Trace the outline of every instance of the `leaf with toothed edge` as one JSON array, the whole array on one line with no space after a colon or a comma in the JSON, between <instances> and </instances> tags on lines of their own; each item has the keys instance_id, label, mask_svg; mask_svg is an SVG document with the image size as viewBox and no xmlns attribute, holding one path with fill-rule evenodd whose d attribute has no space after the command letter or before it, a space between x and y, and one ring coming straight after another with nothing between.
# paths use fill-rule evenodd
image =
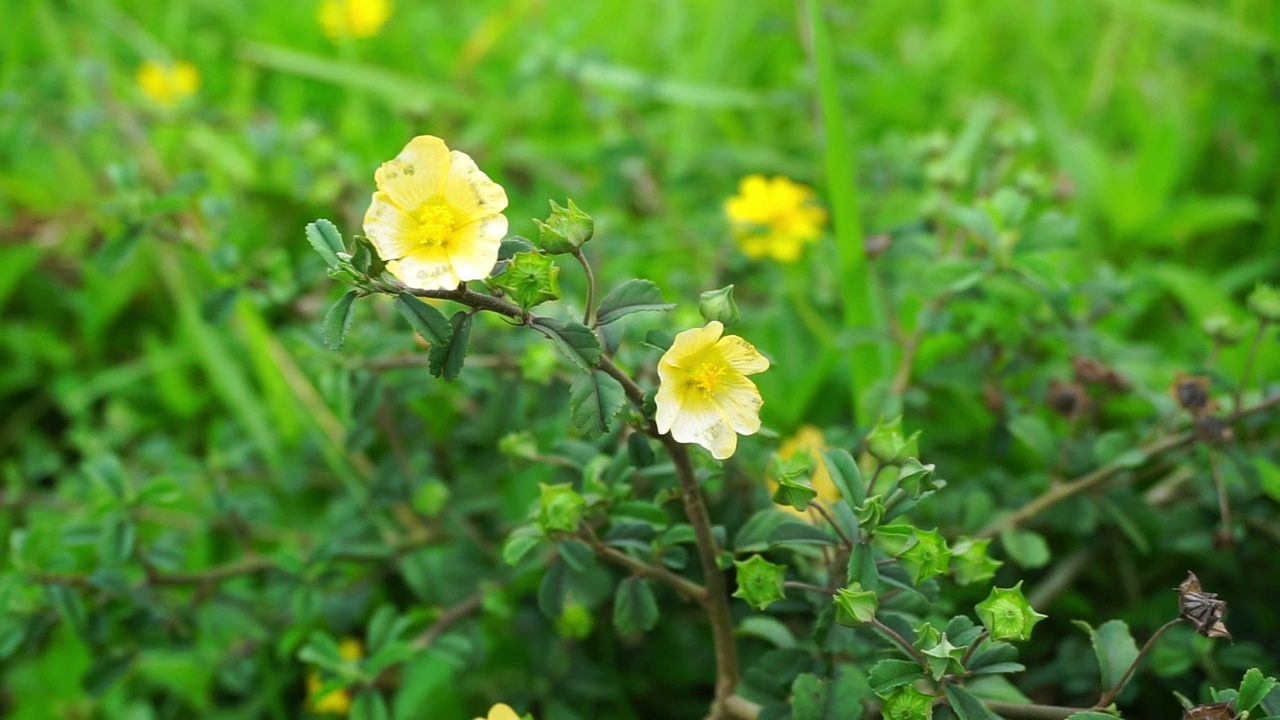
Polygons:
<instances>
[{"instance_id":1,"label":"leaf with toothed edge","mask_svg":"<svg viewBox=\"0 0 1280 720\"><path fill-rule=\"evenodd\" d=\"M473 316L471 312L463 310L455 313L449 321L451 332L446 342L433 344L428 353L429 370L432 375L451 381L457 377L463 366L467 351Z\"/></svg>"},{"instance_id":2,"label":"leaf with toothed edge","mask_svg":"<svg viewBox=\"0 0 1280 720\"><path fill-rule=\"evenodd\" d=\"M337 253L346 251L345 245L339 232L333 223L325 219L321 219L306 225L306 238L316 252L325 260L327 265L334 266L339 262Z\"/></svg>"},{"instance_id":3,"label":"leaf with toothed edge","mask_svg":"<svg viewBox=\"0 0 1280 720\"><path fill-rule=\"evenodd\" d=\"M600 302L597 313L597 324L604 325L611 323L629 314L650 311L666 311L673 308L674 304L664 303L658 286L649 280L633 279L625 282L607 294Z\"/></svg>"},{"instance_id":4,"label":"leaf with toothed edge","mask_svg":"<svg viewBox=\"0 0 1280 720\"><path fill-rule=\"evenodd\" d=\"M597 369L582 373L576 378L570 390L569 406L572 419L576 427L589 437L595 437L608 432L610 422L626 403L625 391L616 379Z\"/></svg>"},{"instance_id":5,"label":"leaf with toothed edge","mask_svg":"<svg viewBox=\"0 0 1280 720\"><path fill-rule=\"evenodd\" d=\"M353 304L358 292L353 290L348 292L336 301L326 314L323 321L323 339L327 348L331 350L341 350L344 340L351 326L353 318Z\"/></svg>"},{"instance_id":6,"label":"leaf with toothed edge","mask_svg":"<svg viewBox=\"0 0 1280 720\"><path fill-rule=\"evenodd\" d=\"M440 311L428 304L407 293L398 293L395 303L396 308L424 340L428 341L433 346L447 344L453 332L450 323Z\"/></svg>"},{"instance_id":7,"label":"leaf with toothed edge","mask_svg":"<svg viewBox=\"0 0 1280 720\"><path fill-rule=\"evenodd\" d=\"M531 327L548 336L573 363L584 370L590 370L599 364L603 351L598 337L591 329L579 322L546 317L537 317L531 323Z\"/></svg>"}]
</instances>

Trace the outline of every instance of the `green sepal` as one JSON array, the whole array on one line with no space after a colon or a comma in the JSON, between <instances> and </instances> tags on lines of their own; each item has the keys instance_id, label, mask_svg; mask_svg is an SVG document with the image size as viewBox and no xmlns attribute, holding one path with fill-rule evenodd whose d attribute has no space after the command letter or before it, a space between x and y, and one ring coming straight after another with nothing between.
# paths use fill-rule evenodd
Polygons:
<instances>
[{"instance_id":1,"label":"green sepal","mask_svg":"<svg viewBox=\"0 0 1280 720\"><path fill-rule=\"evenodd\" d=\"M757 554L744 561L734 561L737 571L737 589L732 596L743 599L756 610L765 610L774 602L785 599L784 582L787 567L769 562Z\"/></svg>"},{"instance_id":2,"label":"green sepal","mask_svg":"<svg viewBox=\"0 0 1280 720\"><path fill-rule=\"evenodd\" d=\"M561 295L558 280L559 268L550 256L536 251L518 253L513 256L504 271L489 280L489 286L500 290L525 311L542 303L559 299Z\"/></svg>"},{"instance_id":3,"label":"green sepal","mask_svg":"<svg viewBox=\"0 0 1280 720\"><path fill-rule=\"evenodd\" d=\"M836 622L844 626L855 627L867 623L874 619L878 610L878 597L875 591L863 589L860 583L855 582L847 587L837 590L834 599L834 603L837 609Z\"/></svg>"},{"instance_id":4,"label":"green sepal","mask_svg":"<svg viewBox=\"0 0 1280 720\"><path fill-rule=\"evenodd\" d=\"M576 531L583 516L586 504L584 498L574 490L572 484L540 484L540 497L538 521L543 530L549 532L553 531L572 532Z\"/></svg>"},{"instance_id":5,"label":"green sepal","mask_svg":"<svg viewBox=\"0 0 1280 720\"><path fill-rule=\"evenodd\" d=\"M1047 616L1037 613L1030 605L1021 591L1021 581L1013 587L1005 589L993 588L988 598L974 607L979 619L989 632L992 640L1007 640L1024 641L1029 639L1034 625Z\"/></svg>"}]
</instances>

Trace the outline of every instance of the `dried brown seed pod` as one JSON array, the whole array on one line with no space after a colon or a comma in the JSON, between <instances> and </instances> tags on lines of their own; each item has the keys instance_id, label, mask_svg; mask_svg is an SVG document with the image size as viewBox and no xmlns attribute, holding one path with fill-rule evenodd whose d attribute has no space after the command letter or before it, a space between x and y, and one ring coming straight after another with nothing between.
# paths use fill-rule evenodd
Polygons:
<instances>
[{"instance_id":1,"label":"dried brown seed pod","mask_svg":"<svg viewBox=\"0 0 1280 720\"><path fill-rule=\"evenodd\" d=\"M1183 716L1183 720L1237 720L1238 716L1234 711L1230 702L1224 702L1198 706L1186 709Z\"/></svg>"},{"instance_id":2,"label":"dried brown seed pod","mask_svg":"<svg viewBox=\"0 0 1280 720\"><path fill-rule=\"evenodd\" d=\"M1196 415L1200 415L1214 410L1218 406L1209 396L1210 379L1206 376L1200 375L1187 376L1179 373L1175 378L1170 390L1171 394L1181 407Z\"/></svg>"},{"instance_id":3,"label":"dried brown seed pod","mask_svg":"<svg viewBox=\"0 0 1280 720\"><path fill-rule=\"evenodd\" d=\"M1234 436L1234 432L1221 418L1207 414L1194 417L1193 428L1198 438L1203 441L1212 443L1230 441Z\"/></svg>"},{"instance_id":4,"label":"dried brown seed pod","mask_svg":"<svg viewBox=\"0 0 1280 720\"><path fill-rule=\"evenodd\" d=\"M1084 412L1088 405L1089 398L1084 387L1078 382L1053 379L1050 384L1045 400L1052 411L1068 419L1074 419Z\"/></svg>"},{"instance_id":5,"label":"dried brown seed pod","mask_svg":"<svg viewBox=\"0 0 1280 720\"><path fill-rule=\"evenodd\" d=\"M1077 357L1072 360L1074 375L1078 381L1089 383L1101 384L1115 391L1122 392L1129 390L1131 386L1127 380L1115 370L1092 358Z\"/></svg>"},{"instance_id":6,"label":"dried brown seed pod","mask_svg":"<svg viewBox=\"0 0 1280 720\"><path fill-rule=\"evenodd\" d=\"M1192 623L1198 633L1211 638L1224 637L1231 641L1231 635L1222 620L1227 608L1226 602L1218 598L1217 593L1204 593L1200 582L1194 573L1189 572L1187 579L1175 589L1179 594L1180 617Z\"/></svg>"}]
</instances>

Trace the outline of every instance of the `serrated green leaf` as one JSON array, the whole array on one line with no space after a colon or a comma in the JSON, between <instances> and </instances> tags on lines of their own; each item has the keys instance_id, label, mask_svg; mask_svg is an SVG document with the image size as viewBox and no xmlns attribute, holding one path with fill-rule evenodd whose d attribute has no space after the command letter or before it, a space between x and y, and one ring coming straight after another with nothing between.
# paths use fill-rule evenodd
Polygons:
<instances>
[{"instance_id":1,"label":"serrated green leaf","mask_svg":"<svg viewBox=\"0 0 1280 720\"><path fill-rule=\"evenodd\" d=\"M632 313L650 311L666 311L676 307L672 304L663 302L660 289L652 281L641 279L631 279L609 292L600 302L596 316L598 325L606 325Z\"/></svg>"},{"instance_id":2,"label":"serrated green leaf","mask_svg":"<svg viewBox=\"0 0 1280 720\"><path fill-rule=\"evenodd\" d=\"M603 353L598 336L590 328L576 321L544 317L538 317L530 325L551 339L570 361L582 369L588 371L598 365Z\"/></svg>"},{"instance_id":3,"label":"serrated green leaf","mask_svg":"<svg viewBox=\"0 0 1280 720\"><path fill-rule=\"evenodd\" d=\"M880 661L872 667L869 673L869 682L872 690L877 693L914 682L926 676L919 662L895 659L886 659Z\"/></svg>"},{"instance_id":4,"label":"serrated green leaf","mask_svg":"<svg viewBox=\"0 0 1280 720\"><path fill-rule=\"evenodd\" d=\"M609 431L610 422L626 403L626 392L617 380L600 370L594 369L578 375L570 388L569 406L571 417L575 426L588 437L596 437Z\"/></svg>"},{"instance_id":5,"label":"serrated green leaf","mask_svg":"<svg viewBox=\"0 0 1280 720\"><path fill-rule=\"evenodd\" d=\"M615 594L613 620L615 626L621 634L626 635L653 630L660 615L656 599L648 581L642 578L632 576L620 582Z\"/></svg>"},{"instance_id":6,"label":"serrated green leaf","mask_svg":"<svg viewBox=\"0 0 1280 720\"><path fill-rule=\"evenodd\" d=\"M428 341L433 346L447 343L452 333L451 324L441 312L432 306L407 293L401 293L396 296L395 307L405 319L423 339Z\"/></svg>"},{"instance_id":7,"label":"serrated green leaf","mask_svg":"<svg viewBox=\"0 0 1280 720\"><path fill-rule=\"evenodd\" d=\"M433 376L440 377L447 381L455 380L464 365L474 315L466 310L455 313L449 321L451 332L446 342L433 344L428 353L429 370Z\"/></svg>"},{"instance_id":8,"label":"serrated green leaf","mask_svg":"<svg viewBox=\"0 0 1280 720\"><path fill-rule=\"evenodd\" d=\"M870 691L866 681L858 671L844 666L837 678L824 680L810 674L799 675L792 686L792 720L843 720L857 715L861 708L861 703Z\"/></svg>"},{"instance_id":9,"label":"serrated green leaf","mask_svg":"<svg viewBox=\"0 0 1280 720\"><path fill-rule=\"evenodd\" d=\"M340 350L353 321L353 304L358 292L353 290L346 293L334 303L325 315L322 326L323 332L323 340L327 348L331 350Z\"/></svg>"},{"instance_id":10,"label":"serrated green leaf","mask_svg":"<svg viewBox=\"0 0 1280 720\"><path fill-rule=\"evenodd\" d=\"M1115 688L1138 655L1138 649L1126 623L1118 619L1108 621L1095 629L1085 622L1078 620L1072 622L1088 633L1099 664L1101 687L1108 689Z\"/></svg>"},{"instance_id":11,"label":"serrated green leaf","mask_svg":"<svg viewBox=\"0 0 1280 720\"><path fill-rule=\"evenodd\" d=\"M306 238L313 248L325 261L328 266L336 266L339 260L336 253L345 252L345 246L340 233L333 223L325 219L321 219L306 225Z\"/></svg>"},{"instance_id":12,"label":"serrated green leaf","mask_svg":"<svg viewBox=\"0 0 1280 720\"><path fill-rule=\"evenodd\" d=\"M1249 711L1261 703L1264 698L1278 685L1274 677L1266 677L1256 668L1251 668L1245 673L1238 691L1235 710L1239 712Z\"/></svg>"}]
</instances>

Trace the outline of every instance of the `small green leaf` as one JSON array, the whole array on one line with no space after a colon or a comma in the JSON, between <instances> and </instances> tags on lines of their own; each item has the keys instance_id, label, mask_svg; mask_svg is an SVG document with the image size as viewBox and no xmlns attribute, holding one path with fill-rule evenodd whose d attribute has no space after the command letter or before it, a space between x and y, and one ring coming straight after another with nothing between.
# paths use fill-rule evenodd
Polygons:
<instances>
[{"instance_id":1,"label":"small green leaf","mask_svg":"<svg viewBox=\"0 0 1280 720\"><path fill-rule=\"evenodd\" d=\"M337 254L346 250L340 233L333 223L325 219L321 219L306 225L306 238L313 248L325 261L328 266L332 267L337 265L339 261Z\"/></svg>"},{"instance_id":2,"label":"small green leaf","mask_svg":"<svg viewBox=\"0 0 1280 720\"><path fill-rule=\"evenodd\" d=\"M1011 529L1003 531L1000 535L1001 545L1011 558L1020 566L1027 569L1034 569L1042 567L1048 563L1051 558L1050 550L1043 536L1030 530Z\"/></svg>"},{"instance_id":3,"label":"small green leaf","mask_svg":"<svg viewBox=\"0 0 1280 720\"><path fill-rule=\"evenodd\" d=\"M769 536L768 545L772 547L791 545L819 545L834 546L839 544L836 538L831 534L819 527L806 523L784 520L785 521L773 529Z\"/></svg>"},{"instance_id":4,"label":"small green leaf","mask_svg":"<svg viewBox=\"0 0 1280 720\"><path fill-rule=\"evenodd\" d=\"M305 663L317 666L330 672L337 673L341 672L346 662L342 656L338 645L332 636L322 631L315 631L309 637L307 643L298 651L298 659Z\"/></svg>"},{"instance_id":5,"label":"small green leaf","mask_svg":"<svg viewBox=\"0 0 1280 720\"><path fill-rule=\"evenodd\" d=\"M615 595L613 621L619 632L626 635L653 630L660 615L656 599L648 581L638 577L629 577L620 582Z\"/></svg>"},{"instance_id":6,"label":"small green leaf","mask_svg":"<svg viewBox=\"0 0 1280 720\"><path fill-rule=\"evenodd\" d=\"M1239 712L1249 711L1261 703L1264 698L1276 688L1278 682L1272 677L1264 677L1257 668L1251 668L1245 673L1238 691L1235 710Z\"/></svg>"},{"instance_id":7,"label":"small green leaf","mask_svg":"<svg viewBox=\"0 0 1280 720\"><path fill-rule=\"evenodd\" d=\"M866 681L858 670L849 666L840 666L838 676L832 679L821 679L811 674L800 674L792 684L792 720L844 720L853 716L855 710L860 711L862 702L870 692Z\"/></svg>"},{"instance_id":8,"label":"small green leaf","mask_svg":"<svg viewBox=\"0 0 1280 720\"><path fill-rule=\"evenodd\" d=\"M447 381L451 381L457 377L461 370L465 361L474 314L464 310L456 313L449 320L451 331L446 341L439 343L433 343L428 352L429 371L433 376L440 377Z\"/></svg>"},{"instance_id":9,"label":"small green leaf","mask_svg":"<svg viewBox=\"0 0 1280 720\"><path fill-rule=\"evenodd\" d=\"M866 498L866 487L860 470L855 460L847 451L840 449L823 451L822 455L831 478L844 500L852 509L862 505Z\"/></svg>"},{"instance_id":10,"label":"small green leaf","mask_svg":"<svg viewBox=\"0 0 1280 720\"><path fill-rule=\"evenodd\" d=\"M539 587L537 597L539 608L547 618L558 619L565 611L565 599L569 586L568 567L562 562L554 562L548 568Z\"/></svg>"},{"instance_id":11,"label":"small green leaf","mask_svg":"<svg viewBox=\"0 0 1280 720\"><path fill-rule=\"evenodd\" d=\"M441 312L432 306L407 293L399 293L395 302L396 308L422 338L427 341L433 346L446 344L453 333L449 322Z\"/></svg>"},{"instance_id":12,"label":"small green leaf","mask_svg":"<svg viewBox=\"0 0 1280 720\"><path fill-rule=\"evenodd\" d=\"M561 558L576 572L584 572L595 564L595 553L589 546L582 542L571 539L563 539L558 544L558 551Z\"/></svg>"},{"instance_id":13,"label":"small green leaf","mask_svg":"<svg viewBox=\"0 0 1280 720\"><path fill-rule=\"evenodd\" d=\"M519 253L535 251L535 246L528 239L517 236L512 236L502 240L500 244L498 256L498 261L509 260Z\"/></svg>"},{"instance_id":14,"label":"small green leaf","mask_svg":"<svg viewBox=\"0 0 1280 720\"><path fill-rule=\"evenodd\" d=\"M905 436L902 427L902 416L900 415L887 422L881 419L867 436L867 449L879 462L887 464L901 464L911 457L918 457L918 440L920 432L916 432L909 437Z\"/></svg>"},{"instance_id":15,"label":"small green leaf","mask_svg":"<svg viewBox=\"0 0 1280 720\"><path fill-rule=\"evenodd\" d=\"M1115 688L1138 655L1138 649L1126 623L1120 620L1111 620L1094 629L1086 622L1076 620L1072 622L1088 633L1099 664L1102 688Z\"/></svg>"},{"instance_id":16,"label":"small green leaf","mask_svg":"<svg viewBox=\"0 0 1280 720\"><path fill-rule=\"evenodd\" d=\"M518 528L512 532L504 546L502 553L503 559L508 565L515 566L530 551L544 542L545 538L537 527L529 525Z\"/></svg>"},{"instance_id":17,"label":"small green leaf","mask_svg":"<svg viewBox=\"0 0 1280 720\"><path fill-rule=\"evenodd\" d=\"M733 561L737 569L737 589L732 596L744 599L748 604L758 610L765 610L774 602L785 599L784 582L786 566L773 564L757 554L744 561Z\"/></svg>"},{"instance_id":18,"label":"small green leaf","mask_svg":"<svg viewBox=\"0 0 1280 720\"><path fill-rule=\"evenodd\" d=\"M850 581L856 582L866 589L875 590L879 583L879 571L872 547L865 543L859 543L852 549L847 569L847 576Z\"/></svg>"},{"instance_id":19,"label":"small green leaf","mask_svg":"<svg viewBox=\"0 0 1280 720\"><path fill-rule=\"evenodd\" d=\"M351 326L354 315L353 310L353 303L357 296L357 291L353 290L346 293L334 303L325 315L322 326L324 343L328 349L337 351L342 348L345 337Z\"/></svg>"},{"instance_id":20,"label":"small green leaf","mask_svg":"<svg viewBox=\"0 0 1280 720\"><path fill-rule=\"evenodd\" d=\"M657 285L648 280L638 279L631 279L609 292L600 302L596 316L598 325L606 325L632 313L650 311L666 311L676 307L672 304L663 302L661 292Z\"/></svg>"},{"instance_id":21,"label":"small green leaf","mask_svg":"<svg viewBox=\"0 0 1280 720\"><path fill-rule=\"evenodd\" d=\"M1004 564L989 557L988 551L992 539L975 540L963 537L958 539L953 549L951 568L959 585L967 585L987 580L994 576L995 571Z\"/></svg>"},{"instance_id":22,"label":"small green leaf","mask_svg":"<svg viewBox=\"0 0 1280 720\"><path fill-rule=\"evenodd\" d=\"M880 661L871 668L869 675L870 688L877 693L914 682L926 677L919 662L896 659L886 659Z\"/></svg>"},{"instance_id":23,"label":"small green leaf","mask_svg":"<svg viewBox=\"0 0 1280 720\"><path fill-rule=\"evenodd\" d=\"M980 700L968 690L958 685L948 684L944 690L950 704L959 720L988 720L994 717L985 707Z\"/></svg>"},{"instance_id":24,"label":"small green leaf","mask_svg":"<svg viewBox=\"0 0 1280 720\"><path fill-rule=\"evenodd\" d=\"M909 457L903 463L899 469L897 481L900 487L913 499L918 499L935 491L942 487L942 483L933 479L935 465L925 465L913 457Z\"/></svg>"},{"instance_id":25,"label":"small green leaf","mask_svg":"<svg viewBox=\"0 0 1280 720\"><path fill-rule=\"evenodd\" d=\"M596 437L609 431L610 422L626 403L626 394L620 383L612 377L600 370L595 369L580 373L571 386L569 400L570 415L575 426L588 437ZM640 437L637 433L631 437Z\"/></svg>"},{"instance_id":26,"label":"small green leaf","mask_svg":"<svg viewBox=\"0 0 1280 720\"><path fill-rule=\"evenodd\" d=\"M565 355L576 365L584 370L590 370L599 364L603 351L598 337L590 328L576 321L544 317L538 317L531 323L532 327L550 338Z\"/></svg>"}]
</instances>

